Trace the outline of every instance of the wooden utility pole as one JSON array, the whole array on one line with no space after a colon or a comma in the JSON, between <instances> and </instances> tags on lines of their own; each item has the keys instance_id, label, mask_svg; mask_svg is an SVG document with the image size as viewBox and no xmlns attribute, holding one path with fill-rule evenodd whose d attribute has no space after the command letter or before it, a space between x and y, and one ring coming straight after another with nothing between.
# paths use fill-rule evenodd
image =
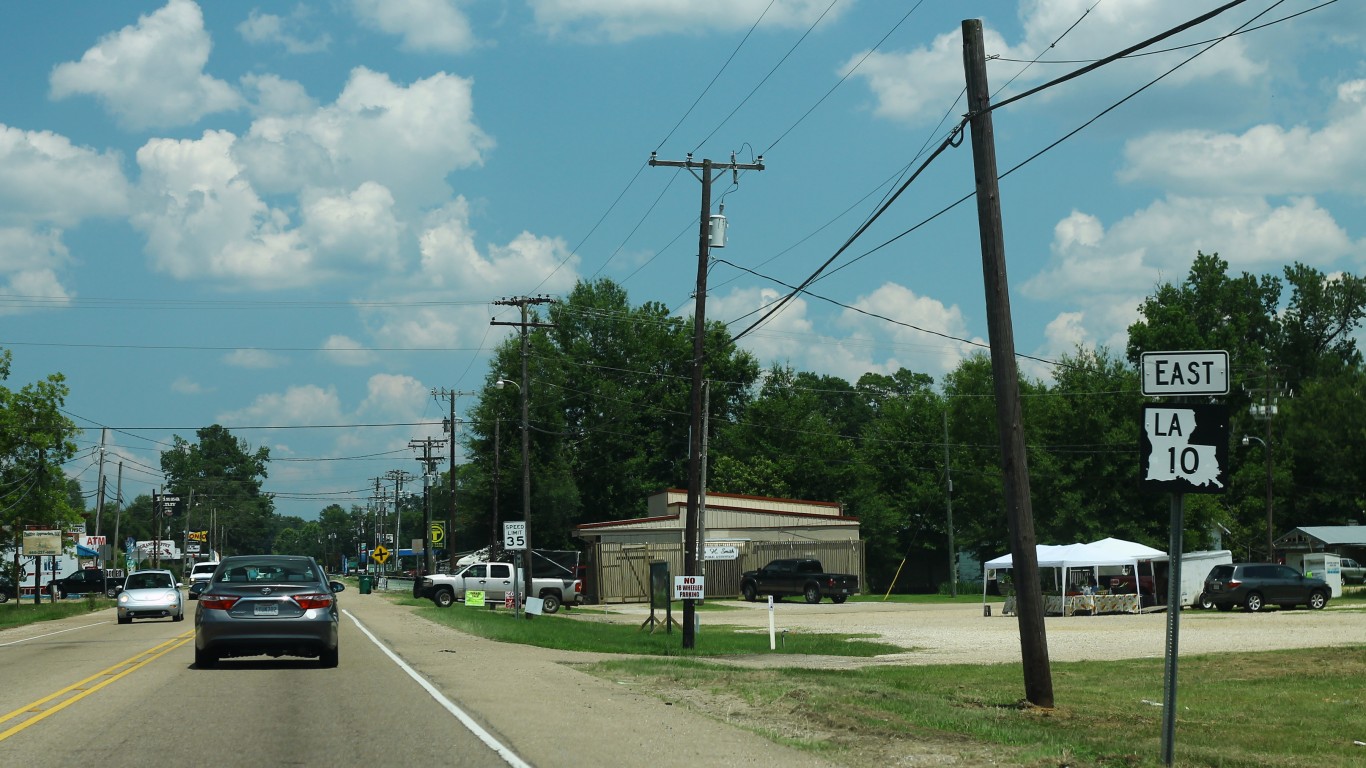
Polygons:
<instances>
[{"instance_id":1,"label":"wooden utility pole","mask_svg":"<svg viewBox=\"0 0 1366 768\"><path fill-rule=\"evenodd\" d=\"M443 457L432 453L433 449L445 446L445 440L428 437L426 438L409 440L409 448L421 448L424 455L416 459L422 463L424 476L424 532L423 536L424 546L424 568L427 573L432 573L436 565L430 542L430 532L432 521L432 512L430 500L430 477L435 471L435 466ZM395 552L399 547L396 534Z\"/></svg>"},{"instance_id":2,"label":"wooden utility pole","mask_svg":"<svg viewBox=\"0 0 1366 768\"><path fill-rule=\"evenodd\" d=\"M993 130L981 20L971 19L962 21L963 50L976 185L976 191L998 429L1001 448L1005 504L1010 534L1026 698L1034 706L1053 708L1054 700L1048 652L1026 457L1010 307Z\"/></svg>"},{"instance_id":3,"label":"wooden utility pole","mask_svg":"<svg viewBox=\"0 0 1366 768\"><path fill-rule=\"evenodd\" d=\"M449 435L450 443L448 474L448 488L449 492L447 529L445 534L447 549L451 552L454 536L457 504L455 475L456 437L457 422L456 415L456 399L463 395L476 395L476 391L460 391L434 388L431 393L433 397L447 399L449 406L449 417L446 423L446 430ZM424 535L424 549L435 549L435 543L431 541L431 525Z\"/></svg>"},{"instance_id":4,"label":"wooden utility pole","mask_svg":"<svg viewBox=\"0 0 1366 768\"><path fill-rule=\"evenodd\" d=\"M702 182L701 212L699 226L699 253L695 297L694 343L692 367L689 450L689 476L684 544L684 576L698 576L698 556L699 501L702 494L701 484L703 387L705 355L705 305L711 230L711 188L714 170L721 172L730 171L738 184L738 170L765 170L761 156L752 164L736 164L733 152L730 162L717 165L708 158L697 164L689 153L685 161L661 161L651 152L649 165L686 168ZM696 600L684 599L682 648L695 648Z\"/></svg>"},{"instance_id":5,"label":"wooden utility pole","mask_svg":"<svg viewBox=\"0 0 1366 768\"><path fill-rule=\"evenodd\" d=\"M522 488L523 518L525 525L526 554L524 572L524 596L532 597L534 552L531 542L529 428L528 327L553 327L552 323L528 321L528 305L553 303L554 299L545 296L531 297L524 296L494 301L499 305L513 305L521 307L521 319L520 323L501 322L491 319L491 325L520 326L521 338L521 383L518 387L521 401L522 463Z\"/></svg>"}]
</instances>

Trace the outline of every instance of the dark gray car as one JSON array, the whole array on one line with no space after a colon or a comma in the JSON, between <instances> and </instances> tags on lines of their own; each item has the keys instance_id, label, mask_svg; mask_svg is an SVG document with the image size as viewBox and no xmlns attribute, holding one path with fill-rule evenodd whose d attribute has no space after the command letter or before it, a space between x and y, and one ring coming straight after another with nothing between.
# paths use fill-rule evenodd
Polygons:
<instances>
[{"instance_id":1,"label":"dark gray car","mask_svg":"<svg viewBox=\"0 0 1366 768\"><path fill-rule=\"evenodd\" d=\"M231 556L222 560L198 599L195 617L195 665L200 668L212 667L222 658L264 655L317 658L323 667L336 667L339 662L337 593L345 589L341 582L330 582L321 568L312 557L282 555Z\"/></svg>"},{"instance_id":2,"label":"dark gray car","mask_svg":"<svg viewBox=\"0 0 1366 768\"><path fill-rule=\"evenodd\" d=\"M1331 591L1326 582L1320 579L1306 576L1288 565L1265 563L1236 563L1214 566L1206 578L1203 598L1222 612L1240 605L1250 612L1258 612L1268 605L1277 605L1287 608L1303 604L1312 609L1323 609L1327 604Z\"/></svg>"}]
</instances>

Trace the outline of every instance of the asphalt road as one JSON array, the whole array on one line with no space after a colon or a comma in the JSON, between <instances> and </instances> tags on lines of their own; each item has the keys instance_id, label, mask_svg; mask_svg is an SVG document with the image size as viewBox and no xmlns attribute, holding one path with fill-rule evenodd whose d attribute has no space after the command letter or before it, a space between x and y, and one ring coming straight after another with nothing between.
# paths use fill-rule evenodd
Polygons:
<instances>
[{"instance_id":1,"label":"asphalt road","mask_svg":"<svg viewBox=\"0 0 1366 768\"><path fill-rule=\"evenodd\" d=\"M0 632L0 765L96 765L117 768L160 764L234 766L432 765L453 766L567 766L648 764L662 768L736 763L804 768L828 763L649 696L578 672L564 662L587 660L584 655L496 643L467 636L419 618L380 595L363 595L342 593L341 662L337 669L322 669L309 660L255 658L223 660L215 669L200 670L193 666L193 622L143 621L118 626L113 610Z\"/></svg>"}]
</instances>

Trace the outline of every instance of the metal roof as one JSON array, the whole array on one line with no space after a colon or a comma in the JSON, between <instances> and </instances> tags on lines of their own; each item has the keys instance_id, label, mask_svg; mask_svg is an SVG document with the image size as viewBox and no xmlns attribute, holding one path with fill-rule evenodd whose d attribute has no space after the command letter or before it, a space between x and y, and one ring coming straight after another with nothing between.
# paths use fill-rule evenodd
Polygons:
<instances>
[{"instance_id":1,"label":"metal roof","mask_svg":"<svg viewBox=\"0 0 1366 768\"><path fill-rule=\"evenodd\" d=\"M1302 542L1306 539L1313 539L1316 543L1326 546L1366 546L1366 525L1352 525L1348 526L1305 526L1297 528L1280 538L1277 542Z\"/></svg>"}]
</instances>

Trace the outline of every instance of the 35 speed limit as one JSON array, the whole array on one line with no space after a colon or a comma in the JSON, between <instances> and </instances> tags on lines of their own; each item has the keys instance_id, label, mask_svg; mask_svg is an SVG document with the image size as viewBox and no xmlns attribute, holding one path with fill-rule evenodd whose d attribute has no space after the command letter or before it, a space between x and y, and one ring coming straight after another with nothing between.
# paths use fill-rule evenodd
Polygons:
<instances>
[{"instance_id":1,"label":"35 speed limit","mask_svg":"<svg viewBox=\"0 0 1366 768\"><path fill-rule=\"evenodd\" d=\"M525 550L527 546L526 525L526 521L504 521L504 548L508 550Z\"/></svg>"}]
</instances>

